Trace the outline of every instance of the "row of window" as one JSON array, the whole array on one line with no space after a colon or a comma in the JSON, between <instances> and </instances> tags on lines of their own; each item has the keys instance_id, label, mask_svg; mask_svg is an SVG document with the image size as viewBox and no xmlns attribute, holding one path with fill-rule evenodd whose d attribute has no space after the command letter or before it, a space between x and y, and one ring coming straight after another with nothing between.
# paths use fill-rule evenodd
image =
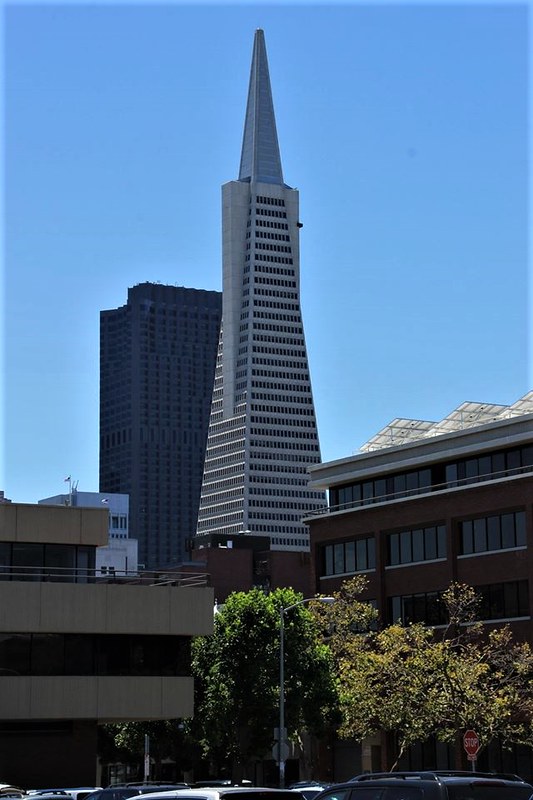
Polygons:
<instances>
[{"instance_id":1,"label":"row of window","mask_svg":"<svg viewBox=\"0 0 533 800\"><path fill-rule=\"evenodd\" d=\"M526 520L524 510L488 516L459 522L459 546L461 555L471 555L477 553L492 552L526 546ZM446 536L446 526L441 523L429 526L393 532L385 533L386 549L386 565L390 567L447 558ZM364 567L358 566L358 560L354 561L351 554L361 543L374 542L374 537L364 537L350 541L324 545L322 549L322 575L326 576L375 568L375 544L372 545L373 558L366 562Z\"/></svg>"},{"instance_id":2,"label":"row of window","mask_svg":"<svg viewBox=\"0 0 533 800\"><path fill-rule=\"evenodd\" d=\"M287 215L285 211L281 211L270 209L256 208L256 214L258 215L271 216L286 219Z\"/></svg>"},{"instance_id":3,"label":"row of window","mask_svg":"<svg viewBox=\"0 0 533 800\"><path fill-rule=\"evenodd\" d=\"M442 525L403 531L387 535L387 562L389 566L446 558L446 527Z\"/></svg>"},{"instance_id":4,"label":"row of window","mask_svg":"<svg viewBox=\"0 0 533 800\"><path fill-rule=\"evenodd\" d=\"M374 537L367 537L351 541L325 546L323 550L324 563L322 572L326 575L343 574L375 569L375 541Z\"/></svg>"},{"instance_id":5,"label":"row of window","mask_svg":"<svg viewBox=\"0 0 533 800\"><path fill-rule=\"evenodd\" d=\"M517 512L478 518L460 523L461 539L461 554L466 555L470 554L526 546L526 520L524 511Z\"/></svg>"},{"instance_id":6,"label":"row of window","mask_svg":"<svg viewBox=\"0 0 533 800\"><path fill-rule=\"evenodd\" d=\"M385 501L432 491L489 480L494 480L505 476L533 470L533 444L522 447L497 451L477 457L438 463L424 469L400 472L371 480L357 481L341 487L331 487L329 491L331 508L350 507Z\"/></svg>"},{"instance_id":7,"label":"row of window","mask_svg":"<svg viewBox=\"0 0 533 800\"><path fill-rule=\"evenodd\" d=\"M143 635L109 635L8 633L0 635L0 675L45 675L124 676L128 675L159 676L190 676L190 637Z\"/></svg>"},{"instance_id":8,"label":"row of window","mask_svg":"<svg viewBox=\"0 0 533 800\"><path fill-rule=\"evenodd\" d=\"M285 202L282 198L278 198L256 195L256 202L267 205L273 205L285 207Z\"/></svg>"},{"instance_id":9,"label":"row of window","mask_svg":"<svg viewBox=\"0 0 533 800\"><path fill-rule=\"evenodd\" d=\"M56 582L81 582L85 583L94 580L95 559L95 547L88 546L61 544L47 544L16 542L0 542L0 580L15 580L38 581L42 580L44 576Z\"/></svg>"},{"instance_id":10,"label":"row of window","mask_svg":"<svg viewBox=\"0 0 533 800\"><path fill-rule=\"evenodd\" d=\"M480 599L478 617L482 620L498 620L528 617L530 613L529 602L528 584L527 580L520 580L474 587ZM388 601L389 619L394 622L399 621L405 625L412 623L423 623L429 625L440 625L445 624L446 620L445 608L441 598L442 592L430 592L390 597Z\"/></svg>"}]
</instances>

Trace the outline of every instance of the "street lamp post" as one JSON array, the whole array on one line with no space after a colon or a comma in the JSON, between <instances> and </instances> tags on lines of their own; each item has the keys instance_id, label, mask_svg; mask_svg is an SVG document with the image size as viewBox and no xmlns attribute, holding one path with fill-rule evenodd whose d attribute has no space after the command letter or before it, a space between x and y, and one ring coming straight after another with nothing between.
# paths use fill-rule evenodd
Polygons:
<instances>
[{"instance_id":1,"label":"street lamp post","mask_svg":"<svg viewBox=\"0 0 533 800\"><path fill-rule=\"evenodd\" d=\"M278 744L279 784L279 788L285 788L285 775L286 749L287 745L285 733L285 687L284 664L284 617L286 612L296 607L310 602L314 600L320 602L328 604L335 602L335 598L326 596L318 596L303 599L295 603L285 607L280 607L280 635L279 658L279 721Z\"/></svg>"}]
</instances>

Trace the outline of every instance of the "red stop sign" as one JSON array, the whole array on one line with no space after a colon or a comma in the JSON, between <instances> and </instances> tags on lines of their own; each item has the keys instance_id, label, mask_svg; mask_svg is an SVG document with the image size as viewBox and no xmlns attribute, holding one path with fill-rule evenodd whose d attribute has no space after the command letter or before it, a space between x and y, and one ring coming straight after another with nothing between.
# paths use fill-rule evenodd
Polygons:
<instances>
[{"instance_id":1,"label":"red stop sign","mask_svg":"<svg viewBox=\"0 0 533 800\"><path fill-rule=\"evenodd\" d=\"M463 740L463 745L466 752L469 757L474 757L478 752L480 748L479 738L476 732L470 729L464 733Z\"/></svg>"}]
</instances>

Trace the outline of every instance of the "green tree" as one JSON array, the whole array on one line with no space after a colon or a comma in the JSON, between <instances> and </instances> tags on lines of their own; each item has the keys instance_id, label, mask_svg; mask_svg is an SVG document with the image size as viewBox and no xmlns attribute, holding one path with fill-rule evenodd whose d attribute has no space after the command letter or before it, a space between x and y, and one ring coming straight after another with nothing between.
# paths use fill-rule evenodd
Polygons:
<instances>
[{"instance_id":1,"label":"green tree","mask_svg":"<svg viewBox=\"0 0 533 800\"><path fill-rule=\"evenodd\" d=\"M418 624L404 626L398 623L377 630L377 613L356 598L366 584L361 578L349 582L337 593L334 605L317 610L323 625L332 631L329 641L337 667L342 720L339 729L340 736L360 740L380 732L390 732L397 743L397 751L389 758L389 766L394 769L408 747L434 736L443 742L457 743L465 728L474 727L480 735L483 747L496 737L508 744L515 742L532 744L533 699L532 694L533 654L528 644L515 642L508 626L488 631L476 619L479 600L472 588L454 583L442 597L449 623L440 631Z\"/></svg>"},{"instance_id":2,"label":"green tree","mask_svg":"<svg viewBox=\"0 0 533 800\"><path fill-rule=\"evenodd\" d=\"M195 760L199 758L199 749L189 734L182 720L157 720L142 722L113 723L101 726L99 730L99 755L105 763L126 763L136 767L137 777L141 779L144 773L144 758L145 736L149 737L150 758L151 762L150 779L158 781L161 777L161 762L167 758L176 763L177 780L182 779L183 772L191 769Z\"/></svg>"},{"instance_id":3,"label":"green tree","mask_svg":"<svg viewBox=\"0 0 533 800\"><path fill-rule=\"evenodd\" d=\"M204 754L220 770L229 763L235 763L243 767L252 760L266 756L274 744L274 729L279 723L279 684L280 610L300 601L302 597L290 589L278 589L269 594L256 590L231 594L215 616L213 636L197 638L193 644L193 671L196 689L195 717L191 724L191 730L203 747ZM320 628L312 612L302 604L285 613L285 674L286 724L289 738L295 739L303 729L320 736L335 715L337 698L329 647L322 640Z\"/></svg>"}]
</instances>

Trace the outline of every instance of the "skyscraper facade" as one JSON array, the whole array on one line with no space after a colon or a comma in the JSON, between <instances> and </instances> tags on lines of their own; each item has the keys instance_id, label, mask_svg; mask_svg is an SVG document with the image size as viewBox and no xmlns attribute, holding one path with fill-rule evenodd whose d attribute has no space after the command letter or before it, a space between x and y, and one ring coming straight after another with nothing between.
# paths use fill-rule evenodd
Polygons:
<instances>
[{"instance_id":1,"label":"skyscraper facade","mask_svg":"<svg viewBox=\"0 0 533 800\"><path fill-rule=\"evenodd\" d=\"M239 178L222 186L223 250L223 322L218 353L197 531L198 535L215 533L234 534L249 532L270 536L272 548L296 550L309 547L308 529L301 518L326 502L323 492L309 489L307 469L321 460L300 303L299 234L299 198L297 190L284 184L263 30L255 33Z\"/></svg>"},{"instance_id":2,"label":"skyscraper facade","mask_svg":"<svg viewBox=\"0 0 533 800\"><path fill-rule=\"evenodd\" d=\"M100 374L100 492L128 493L130 497L129 534L139 542L139 563L151 568L173 566L185 558L187 540L195 534L221 316L221 293L149 283L143 283L128 289L127 305L101 313Z\"/></svg>"}]
</instances>

